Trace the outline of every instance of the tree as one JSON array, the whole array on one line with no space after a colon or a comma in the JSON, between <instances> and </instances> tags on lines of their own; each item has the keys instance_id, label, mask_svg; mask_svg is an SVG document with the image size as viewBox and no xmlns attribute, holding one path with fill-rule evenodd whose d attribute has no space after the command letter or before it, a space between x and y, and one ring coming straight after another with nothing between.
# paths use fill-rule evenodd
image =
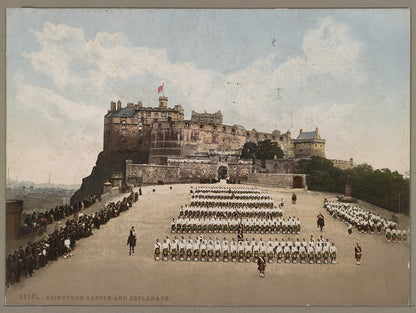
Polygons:
<instances>
[{"instance_id":1,"label":"tree","mask_svg":"<svg viewBox=\"0 0 416 313\"><path fill-rule=\"evenodd\" d=\"M278 158L282 158L284 157L284 153L280 147L279 146L277 142L273 142L269 139L267 139L267 140L259 142L258 149L256 154L256 158L262 161L273 159L276 154L277 159Z\"/></svg>"},{"instance_id":2,"label":"tree","mask_svg":"<svg viewBox=\"0 0 416 313\"><path fill-rule=\"evenodd\" d=\"M241 159L255 159L258 148L257 144L252 142L246 142L242 148Z\"/></svg>"},{"instance_id":3,"label":"tree","mask_svg":"<svg viewBox=\"0 0 416 313\"><path fill-rule=\"evenodd\" d=\"M332 162L324 158L318 157L312 157L311 159L299 161L298 172L308 174L307 181L309 190L325 191L343 193L348 176L350 176L353 196L354 197L394 212L399 212L399 204L400 206L400 213L409 214L409 207L410 183L409 179L405 178L396 171L392 172L388 169L382 169L374 170L370 165L366 164L359 165L352 169L342 170L333 166Z\"/></svg>"}]
</instances>

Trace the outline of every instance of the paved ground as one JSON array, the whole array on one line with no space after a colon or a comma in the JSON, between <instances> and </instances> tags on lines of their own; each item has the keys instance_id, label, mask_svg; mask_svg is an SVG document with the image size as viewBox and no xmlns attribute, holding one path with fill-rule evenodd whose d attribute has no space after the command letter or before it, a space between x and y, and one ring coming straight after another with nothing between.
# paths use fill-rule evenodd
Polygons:
<instances>
[{"instance_id":1,"label":"paved ground","mask_svg":"<svg viewBox=\"0 0 416 313\"><path fill-rule=\"evenodd\" d=\"M50 263L46 268L36 271L33 277L25 279L7 289L6 303L10 304L81 305L223 305L231 306L240 305L266 306L343 305L407 305L409 292L409 244L388 243L381 234L354 234L349 238L347 234L347 226L338 220L333 220L322 207L324 197L330 198L331 194L297 190L298 201L296 205L290 204L291 189L260 188L270 194L276 203L283 197L286 202L283 213L283 217L294 216L299 217L302 223L302 230L299 239L322 235L316 228L316 216L321 211L325 216L326 226L322 234L337 245L338 251L337 264L267 264L265 278L259 278L255 263L244 263L162 262L153 260L153 246L156 238L161 239L170 234L170 220L178 215L180 206L190 202L190 185L174 185L171 191L168 186L156 186L156 193L152 192L151 187L143 187L143 194L133 208L105 225L91 237L78 242L73 257ZM138 238L135 256L128 256L127 236L132 225L136 227ZM363 247L363 258L360 266L355 265L354 247L357 242ZM271 235L280 239L290 237L294 241L295 235ZM401 226L408 228L408 220L401 217ZM263 235L263 240L267 240L270 235ZM258 239L261 235L249 236ZM224 233L217 236L224 237Z\"/></svg>"}]
</instances>

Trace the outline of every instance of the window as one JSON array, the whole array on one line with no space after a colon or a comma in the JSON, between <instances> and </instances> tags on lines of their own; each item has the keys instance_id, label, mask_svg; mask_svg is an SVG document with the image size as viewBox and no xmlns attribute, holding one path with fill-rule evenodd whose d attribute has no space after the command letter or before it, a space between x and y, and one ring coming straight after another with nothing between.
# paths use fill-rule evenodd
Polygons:
<instances>
[{"instance_id":1,"label":"window","mask_svg":"<svg viewBox=\"0 0 416 313\"><path fill-rule=\"evenodd\" d=\"M200 128L202 129L203 128L203 124L200 124Z\"/></svg>"},{"instance_id":2,"label":"window","mask_svg":"<svg viewBox=\"0 0 416 313\"><path fill-rule=\"evenodd\" d=\"M186 123L186 127L189 127L191 125L188 123Z\"/></svg>"},{"instance_id":3,"label":"window","mask_svg":"<svg viewBox=\"0 0 416 313\"><path fill-rule=\"evenodd\" d=\"M162 126L160 122L158 125L159 128Z\"/></svg>"},{"instance_id":4,"label":"window","mask_svg":"<svg viewBox=\"0 0 416 313\"><path fill-rule=\"evenodd\" d=\"M124 129L122 129L122 136L125 136L126 134L126 130Z\"/></svg>"},{"instance_id":5,"label":"window","mask_svg":"<svg viewBox=\"0 0 416 313\"><path fill-rule=\"evenodd\" d=\"M280 141L283 141L283 136L281 136L280 139Z\"/></svg>"},{"instance_id":6,"label":"window","mask_svg":"<svg viewBox=\"0 0 416 313\"><path fill-rule=\"evenodd\" d=\"M141 113L141 118L144 118L144 113Z\"/></svg>"},{"instance_id":7,"label":"window","mask_svg":"<svg viewBox=\"0 0 416 313\"><path fill-rule=\"evenodd\" d=\"M248 132L246 132L246 136L249 137L250 135L250 133Z\"/></svg>"},{"instance_id":8,"label":"window","mask_svg":"<svg viewBox=\"0 0 416 313\"><path fill-rule=\"evenodd\" d=\"M139 130L139 135L143 134L142 133L142 130L140 128Z\"/></svg>"},{"instance_id":9,"label":"window","mask_svg":"<svg viewBox=\"0 0 416 313\"><path fill-rule=\"evenodd\" d=\"M151 112L148 112L147 115L147 117L151 117Z\"/></svg>"},{"instance_id":10,"label":"window","mask_svg":"<svg viewBox=\"0 0 416 313\"><path fill-rule=\"evenodd\" d=\"M233 127L232 132L235 132L235 129Z\"/></svg>"},{"instance_id":11,"label":"window","mask_svg":"<svg viewBox=\"0 0 416 313\"><path fill-rule=\"evenodd\" d=\"M166 116L166 113L161 113L161 116L164 117Z\"/></svg>"},{"instance_id":12,"label":"window","mask_svg":"<svg viewBox=\"0 0 416 313\"><path fill-rule=\"evenodd\" d=\"M172 114L170 113L168 113L168 117L172 117Z\"/></svg>"},{"instance_id":13,"label":"window","mask_svg":"<svg viewBox=\"0 0 416 313\"><path fill-rule=\"evenodd\" d=\"M224 125L223 130L224 131L226 131L226 127Z\"/></svg>"},{"instance_id":14,"label":"window","mask_svg":"<svg viewBox=\"0 0 416 313\"><path fill-rule=\"evenodd\" d=\"M126 120L122 120L121 123L124 127L126 124Z\"/></svg>"},{"instance_id":15,"label":"window","mask_svg":"<svg viewBox=\"0 0 416 313\"><path fill-rule=\"evenodd\" d=\"M158 118L158 113L154 113L154 117L157 118Z\"/></svg>"}]
</instances>

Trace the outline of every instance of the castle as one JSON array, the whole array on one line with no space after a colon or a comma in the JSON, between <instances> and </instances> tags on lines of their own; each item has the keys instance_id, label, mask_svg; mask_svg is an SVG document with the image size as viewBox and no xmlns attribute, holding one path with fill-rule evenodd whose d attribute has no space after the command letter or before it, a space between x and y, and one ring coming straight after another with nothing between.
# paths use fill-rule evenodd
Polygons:
<instances>
[{"instance_id":1,"label":"castle","mask_svg":"<svg viewBox=\"0 0 416 313\"><path fill-rule=\"evenodd\" d=\"M277 129L269 133L247 130L241 125L224 125L222 112L212 113L199 113L192 111L190 120L184 120L184 110L180 104L168 108L168 97L161 96L157 107L144 107L142 103L127 103L127 107L122 107L121 102L111 102L110 108L104 118L104 139L103 150L100 154L90 176L83 179L83 184L71 199L71 203L90 194L102 193L104 183L108 186L115 186L164 183L178 183L208 181L227 178L235 181L270 184L275 186L301 188L305 187L305 175L297 173L297 164L298 160L316 156L325 157L325 139L320 138L319 129L305 132L301 129L297 138L292 138L289 131L283 133ZM257 144L266 140L277 143L284 153L284 159L268 160L263 164L240 158L243 146L249 142ZM348 161L331 160L335 166L352 166L352 159Z\"/></svg>"},{"instance_id":2,"label":"castle","mask_svg":"<svg viewBox=\"0 0 416 313\"><path fill-rule=\"evenodd\" d=\"M255 130L247 130L241 125L224 125L221 111L213 114L192 112L191 120L185 120L183 108L179 104L169 109L167 97L159 97L159 107L144 107L140 101L138 104L128 103L126 107L121 107L121 102L112 102L110 109L105 116L104 131L104 151L143 150L149 154L148 164L133 164L127 161L125 179L130 183L155 183L155 181L172 182L185 182L206 179L223 178L227 177L245 181L252 172L252 161L240 159L241 151L245 143L249 142L258 143L265 140L270 140L277 143L284 153L286 161L315 156L325 157L325 139L321 139L318 128L310 133L301 131L297 139L292 139L289 131L282 133L277 129L270 133L259 132ZM281 172L287 174L293 174L293 166L289 166L287 161L286 167ZM274 167L267 172L279 173L279 167L277 160Z\"/></svg>"}]
</instances>

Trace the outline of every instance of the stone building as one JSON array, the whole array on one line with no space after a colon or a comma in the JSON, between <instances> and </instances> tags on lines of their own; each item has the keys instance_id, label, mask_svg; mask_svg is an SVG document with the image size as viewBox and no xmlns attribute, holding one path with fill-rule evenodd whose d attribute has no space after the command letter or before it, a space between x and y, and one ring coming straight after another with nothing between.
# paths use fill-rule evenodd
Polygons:
<instances>
[{"instance_id":1,"label":"stone building","mask_svg":"<svg viewBox=\"0 0 416 313\"><path fill-rule=\"evenodd\" d=\"M305 158L313 156L317 156L325 158L325 139L321 139L319 133L319 129L320 128L316 127L315 131L305 132L301 129L298 137L293 141L294 145L294 152L296 158Z\"/></svg>"},{"instance_id":2,"label":"stone building","mask_svg":"<svg viewBox=\"0 0 416 313\"><path fill-rule=\"evenodd\" d=\"M139 150L148 150L150 145L150 135L153 122L159 122L184 121L184 113L181 105L177 105L172 108L167 107L168 97L159 97L159 107L143 107L142 102L138 102L138 104L128 103L126 107L121 107L121 102L111 102L111 107L104 119L104 151L115 151L128 150L132 151Z\"/></svg>"},{"instance_id":3,"label":"stone building","mask_svg":"<svg viewBox=\"0 0 416 313\"><path fill-rule=\"evenodd\" d=\"M333 164L333 166L339 168L343 170L355 168L355 164L353 158L348 159L350 160L342 160L330 159L330 160Z\"/></svg>"},{"instance_id":4,"label":"stone building","mask_svg":"<svg viewBox=\"0 0 416 313\"><path fill-rule=\"evenodd\" d=\"M222 124L223 122L223 116L221 112L222 111L219 111L216 113L211 114L204 111L204 113L198 113L194 111L192 111L191 116L191 122L198 122L216 124Z\"/></svg>"}]
</instances>

